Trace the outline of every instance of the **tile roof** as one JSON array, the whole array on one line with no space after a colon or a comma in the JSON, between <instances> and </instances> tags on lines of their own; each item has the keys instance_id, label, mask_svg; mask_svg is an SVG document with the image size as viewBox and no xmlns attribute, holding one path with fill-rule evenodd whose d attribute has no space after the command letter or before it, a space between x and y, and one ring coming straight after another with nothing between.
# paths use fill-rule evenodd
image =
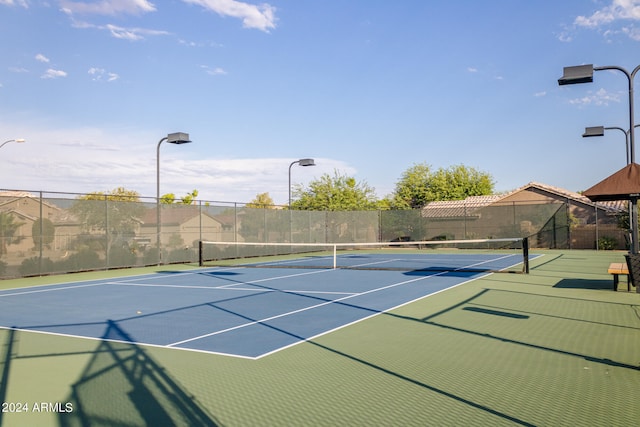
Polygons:
<instances>
[{"instance_id":1,"label":"tile roof","mask_svg":"<svg viewBox=\"0 0 640 427\"><path fill-rule=\"evenodd\" d=\"M533 188L541 190L579 203L597 206L586 197L578 193L557 187L535 182L531 182L515 190L501 194L481 196L470 196L463 200L445 201L436 201L428 203L422 210L422 216L426 218L450 218L474 216L475 212L480 209L499 202L517 193ZM622 201L606 202L597 203L598 207L610 211L618 212L626 210L628 202Z\"/></svg>"},{"instance_id":2,"label":"tile roof","mask_svg":"<svg viewBox=\"0 0 640 427\"><path fill-rule=\"evenodd\" d=\"M422 215L423 217L432 218L448 218L472 216L474 211L492 204L502 199L503 195L490 195L486 196L470 196L463 200L447 201L437 201L431 202L423 208Z\"/></svg>"},{"instance_id":3,"label":"tile roof","mask_svg":"<svg viewBox=\"0 0 640 427\"><path fill-rule=\"evenodd\" d=\"M161 222L166 225L169 224L181 224L200 215L202 212L202 215L207 216L219 222L217 218L202 210L197 206L193 206L177 205L173 206L169 205L170 206L163 206L161 210ZM155 208L145 210L145 211L141 217L141 223L148 226L157 224L157 214Z\"/></svg>"}]
</instances>

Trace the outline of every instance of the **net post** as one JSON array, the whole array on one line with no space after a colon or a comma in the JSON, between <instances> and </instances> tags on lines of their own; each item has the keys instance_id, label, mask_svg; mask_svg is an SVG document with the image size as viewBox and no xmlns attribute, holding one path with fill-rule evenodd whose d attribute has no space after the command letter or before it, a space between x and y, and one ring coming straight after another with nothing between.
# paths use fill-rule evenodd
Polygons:
<instances>
[{"instance_id":1,"label":"net post","mask_svg":"<svg viewBox=\"0 0 640 427\"><path fill-rule=\"evenodd\" d=\"M333 247L333 269L336 269L337 267L337 244L334 244Z\"/></svg>"},{"instance_id":2,"label":"net post","mask_svg":"<svg viewBox=\"0 0 640 427\"><path fill-rule=\"evenodd\" d=\"M529 274L530 270L529 263L529 239L530 238L526 237L522 239L523 253L523 271L525 274Z\"/></svg>"},{"instance_id":3,"label":"net post","mask_svg":"<svg viewBox=\"0 0 640 427\"><path fill-rule=\"evenodd\" d=\"M198 245L198 262L200 267L204 266L203 246L203 241L201 240L199 240Z\"/></svg>"}]
</instances>

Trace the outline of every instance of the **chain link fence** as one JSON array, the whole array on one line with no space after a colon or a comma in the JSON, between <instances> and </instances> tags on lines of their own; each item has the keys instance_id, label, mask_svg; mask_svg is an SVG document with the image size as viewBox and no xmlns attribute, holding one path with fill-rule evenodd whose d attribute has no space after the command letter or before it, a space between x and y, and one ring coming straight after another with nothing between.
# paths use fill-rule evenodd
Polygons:
<instances>
[{"instance_id":1,"label":"chain link fence","mask_svg":"<svg viewBox=\"0 0 640 427\"><path fill-rule=\"evenodd\" d=\"M259 209L236 203L197 201L192 205L158 204L155 198L116 199L109 195L88 198L80 194L5 191L0 193L0 278L9 278L94 270L178 263L197 263L198 241L297 243L346 243L528 237L532 248L587 249L625 249L627 232L619 228L615 217L595 205L591 208L566 202L533 203L527 202L494 203L485 207L467 206L450 207L435 203L419 210L351 211L313 211L291 210L281 207Z\"/></svg>"}]
</instances>

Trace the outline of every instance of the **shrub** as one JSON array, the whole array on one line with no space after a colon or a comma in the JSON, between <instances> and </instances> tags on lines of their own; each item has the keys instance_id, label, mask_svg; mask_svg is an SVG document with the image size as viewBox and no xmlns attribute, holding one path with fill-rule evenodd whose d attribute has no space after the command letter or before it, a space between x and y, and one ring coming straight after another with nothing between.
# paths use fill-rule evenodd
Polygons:
<instances>
[{"instance_id":1,"label":"shrub","mask_svg":"<svg viewBox=\"0 0 640 427\"><path fill-rule=\"evenodd\" d=\"M48 273L54 271L54 262L49 258L42 258L40 261L40 257L34 257L23 260L18 270L21 276L31 276L35 275Z\"/></svg>"},{"instance_id":2,"label":"shrub","mask_svg":"<svg viewBox=\"0 0 640 427\"><path fill-rule=\"evenodd\" d=\"M197 254L194 250L190 249L176 249L169 252L167 261L170 263L183 263L194 262L197 258Z\"/></svg>"},{"instance_id":3,"label":"shrub","mask_svg":"<svg viewBox=\"0 0 640 427\"><path fill-rule=\"evenodd\" d=\"M136 256L134 252L129 248L124 246L113 246L109 251L109 267L128 267L136 265Z\"/></svg>"},{"instance_id":4,"label":"shrub","mask_svg":"<svg viewBox=\"0 0 640 427\"><path fill-rule=\"evenodd\" d=\"M617 241L615 238L608 236L603 236L598 239L598 249L603 250L612 250L616 249L617 245Z\"/></svg>"},{"instance_id":5,"label":"shrub","mask_svg":"<svg viewBox=\"0 0 640 427\"><path fill-rule=\"evenodd\" d=\"M144 265L153 265L158 263L158 249L155 247L149 247L145 252L143 257L143 261Z\"/></svg>"},{"instance_id":6,"label":"shrub","mask_svg":"<svg viewBox=\"0 0 640 427\"><path fill-rule=\"evenodd\" d=\"M72 272L81 271L92 270L104 267L104 263L100 259L99 255L94 251L88 248L85 248L73 254L66 259L55 263L55 266L58 270Z\"/></svg>"}]
</instances>

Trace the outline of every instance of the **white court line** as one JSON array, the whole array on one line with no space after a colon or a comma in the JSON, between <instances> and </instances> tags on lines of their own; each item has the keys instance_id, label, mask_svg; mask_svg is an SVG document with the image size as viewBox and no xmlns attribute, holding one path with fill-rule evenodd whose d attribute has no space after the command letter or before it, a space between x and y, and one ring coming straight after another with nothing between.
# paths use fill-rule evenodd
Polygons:
<instances>
[{"instance_id":1,"label":"white court line","mask_svg":"<svg viewBox=\"0 0 640 427\"><path fill-rule=\"evenodd\" d=\"M313 309L335 303L344 301L356 297L392 288L414 282L450 273L445 271L429 275L407 280L382 287L373 289L360 293L356 293L334 300L325 302L300 309L253 321L233 327L217 331L172 343L166 346L171 347L182 344L217 335L231 331L262 323ZM474 267L497 260L493 260L487 260L463 267L455 270L461 270L467 268ZM508 258L511 255L507 255L498 259ZM334 270L321 270L324 271L336 271Z\"/></svg>"},{"instance_id":2,"label":"white court line","mask_svg":"<svg viewBox=\"0 0 640 427\"><path fill-rule=\"evenodd\" d=\"M338 302L344 301L348 299L395 287L444 274L447 272L441 272L432 275L424 276L396 283L382 287L373 289L360 293L356 293L334 300L325 302L311 306L265 318L222 330L217 331L166 345L170 347L212 336L253 325L263 323L268 321L317 308Z\"/></svg>"},{"instance_id":3,"label":"white court line","mask_svg":"<svg viewBox=\"0 0 640 427\"><path fill-rule=\"evenodd\" d=\"M197 349L174 347L177 345L226 332L304 311L363 295L446 274L449 272L445 271L412 279L359 293L344 293L346 296L337 300L267 318L224 330L211 333L166 345L162 345L139 342L133 342L76 335L0 326L0 329L9 329L22 330L26 332L73 337L77 338L90 339L162 348L169 347L176 350L190 351L236 357L255 360L318 337L411 303L472 281L485 277L491 273L481 275L427 295L422 296L395 306L340 326L331 330L324 331L316 335L286 346L281 347L256 357L250 357L239 355ZM85 287L101 286L106 284L119 285L124 285L135 280L157 279L163 273L148 273L139 275L131 276L127 279L120 281L107 281L96 283L80 284L84 282L95 282L99 279L82 280L68 283L81 283L75 285L44 289L24 291L1 295L0 297L6 296L71 289ZM215 272L246 268L241 266L222 269L213 269L209 268L183 272L173 273L172 277L183 275L202 274L203 271ZM283 278L336 271L331 269L321 270L257 280L249 283L268 281ZM452 270L452 271L461 270L490 262L496 260L488 260ZM38 285L34 287L41 287L59 286L65 283ZM316 291L309 291L283 290L282 292L293 292L316 293ZM147 285L139 284L139 286L174 286L172 285ZM514 255L506 255L497 259L509 258ZM341 294L338 292L329 292L333 294ZM12 288L16 290L25 288Z\"/></svg>"},{"instance_id":4,"label":"white court line","mask_svg":"<svg viewBox=\"0 0 640 427\"><path fill-rule=\"evenodd\" d=\"M261 280L256 280L258 281L245 282L241 284L234 284L232 288L228 285L212 287L208 286L180 285L147 284L135 284L137 283L128 284L113 282L108 284L120 286L143 287L156 287L165 288L188 289L222 290L241 291L270 292L298 293L313 294L327 294L350 295L354 295L354 292L327 291L301 290L289 289L291 290L283 289L277 289L254 287L251 288L237 287L243 285L249 285L253 283L257 283Z\"/></svg>"},{"instance_id":5,"label":"white court line","mask_svg":"<svg viewBox=\"0 0 640 427\"><path fill-rule=\"evenodd\" d=\"M74 285L70 286L58 287L51 289L40 289L24 291L13 292L13 293L0 294L0 298L12 296L29 294L38 293L50 292L62 290L74 289L90 287L102 286L110 283L108 282L99 282L101 283L96 283L81 285Z\"/></svg>"},{"instance_id":6,"label":"white court line","mask_svg":"<svg viewBox=\"0 0 640 427\"><path fill-rule=\"evenodd\" d=\"M331 270L322 269L322 270L307 271L302 273L283 275L260 279L253 280L240 283L233 283L225 285L213 287L207 286L176 285L162 284L146 284L136 283L114 282L108 282L111 284L125 286L157 287L193 288L195 289L199 288L206 289L233 289L238 286L247 285L289 278L321 273L326 272ZM234 269L243 268L241 267L234 267Z\"/></svg>"},{"instance_id":7,"label":"white court line","mask_svg":"<svg viewBox=\"0 0 640 427\"><path fill-rule=\"evenodd\" d=\"M93 279L70 282L66 285L62 283L48 284L32 286L27 288L16 288L0 290L0 298L27 294L51 292L82 288L109 285L135 286L160 287L178 287L187 288L188 286L136 283L133 281L148 280L158 280L162 273L152 273L147 274L121 279L123 280L101 279ZM281 276L242 283L247 284L298 276L323 272L324 270L294 274ZM194 272L174 273L171 277L181 276L186 275L201 274L203 271ZM219 288L226 288L241 285L239 284L230 284ZM223 271L223 270L215 270L207 269L208 272ZM234 267L224 270L237 269L242 267ZM85 282L90 282L92 283L81 284ZM211 290L216 288L207 287Z\"/></svg>"}]
</instances>

